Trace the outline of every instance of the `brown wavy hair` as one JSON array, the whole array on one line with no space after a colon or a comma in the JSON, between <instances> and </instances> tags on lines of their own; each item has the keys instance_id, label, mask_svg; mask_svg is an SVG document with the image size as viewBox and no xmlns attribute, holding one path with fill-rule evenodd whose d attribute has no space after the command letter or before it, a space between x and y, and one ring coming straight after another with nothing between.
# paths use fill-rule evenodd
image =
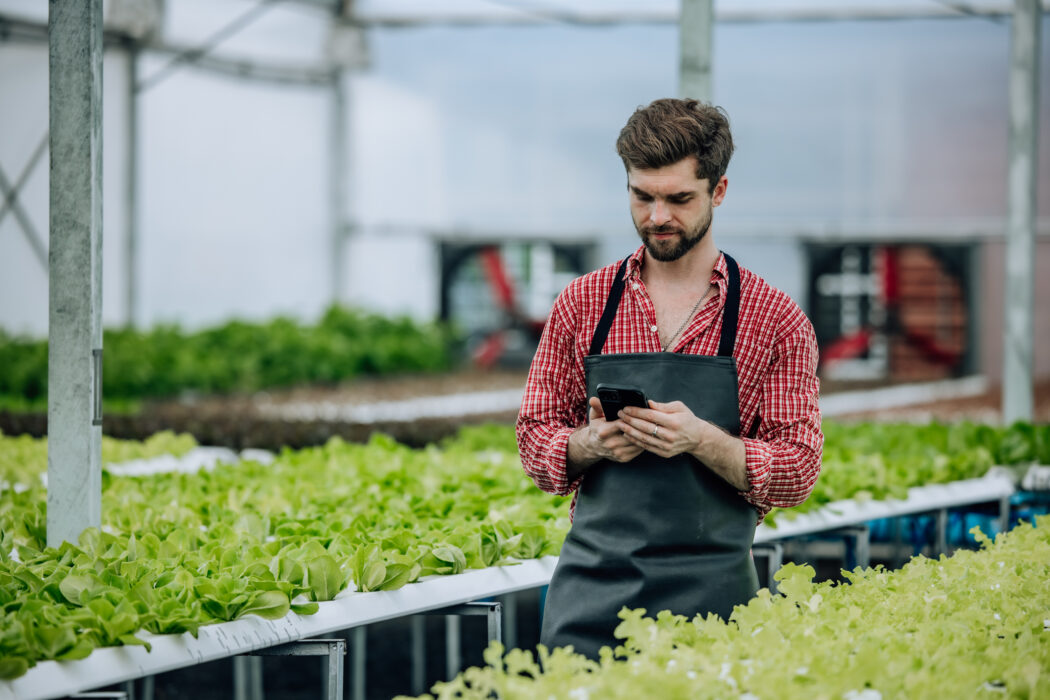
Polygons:
<instances>
[{"instance_id":1,"label":"brown wavy hair","mask_svg":"<svg viewBox=\"0 0 1050 700\"><path fill-rule=\"evenodd\" d=\"M697 179L707 179L711 192L725 173L734 149L727 113L722 108L703 103L694 99L663 98L635 110L621 131L616 142L616 148L627 170L661 168L678 162L692 155L698 160Z\"/></svg>"}]
</instances>

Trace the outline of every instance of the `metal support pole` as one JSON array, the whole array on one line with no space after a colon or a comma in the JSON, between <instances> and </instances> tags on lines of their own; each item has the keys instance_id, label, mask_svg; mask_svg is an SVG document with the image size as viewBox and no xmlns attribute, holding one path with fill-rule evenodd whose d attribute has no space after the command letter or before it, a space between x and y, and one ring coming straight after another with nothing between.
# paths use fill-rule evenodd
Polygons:
<instances>
[{"instance_id":1,"label":"metal support pole","mask_svg":"<svg viewBox=\"0 0 1050 700\"><path fill-rule=\"evenodd\" d=\"M262 669L262 660L255 655L242 655L233 657L233 694L234 700L264 700Z\"/></svg>"},{"instance_id":2,"label":"metal support pole","mask_svg":"<svg viewBox=\"0 0 1050 700\"><path fill-rule=\"evenodd\" d=\"M462 666L461 649L461 632L460 617L456 614L450 614L445 616L446 628L446 663L445 680L452 680L459 672Z\"/></svg>"},{"instance_id":3,"label":"metal support pole","mask_svg":"<svg viewBox=\"0 0 1050 700\"><path fill-rule=\"evenodd\" d=\"M345 199L347 195L347 107L345 70L336 70L333 80L330 125L329 168L330 254L331 276L330 303L335 304L341 300L344 290L344 276L346 233Z\"/></svg>"},{"instance_id":4,"label":"metal support pole","mask_svg":"<svg viewBox=\"0 0 1050 700\"><path fill-rule=\"evenodd\" d=\"M948 540L947 535L948 513L947 509L939 509L936 514L936 538L934 556L948 553Z\"/></svg>"},{"instance_id":5,"label":"metal support pole","mask_svg":"<svg viewBox=\"0 0 1050 700\"><path fill-rule=\"evenodd\" d=\"M339 643L328 644L327 666L325 674L324 695L329 700L341 700L344 686L344 660L346 649L345 640L335 640Z\"/></svg>"},{"instance_id":6,"label":"metal support pole","mask_svg":"<svg viewBox=\"0 0 1050 700\"><path fill-rule=\"evenodd\" d=\"M126 180L125 209L126 243L125 259L126 275L125 325L129 328L135 328L139 321L139 281L138 277L139 201L138 175L139 171L138 137L139 127L138 92L137 87L139 79L138 72L140 50L137 43L129 43L126 52L126 79L127 83L126 96L126 137L125 170Z\"/></svg>"},{"instance_id":7,"label":"metal support pole","mask_svg":"<svg viewBox=\"0 0 1050 700\"><path fill-rule=\"evenodd\" d=\"M413 615L411 619L411 652L412 658L411 681L412 694L418 696L424 694L426 657L425 618L420 615Z\"/></svg>"},{"instance_id":8,"label":"metal support pole","mask_svg":"<svg viewBox=\"0 0 1050 700\"><path fill-rule=\"evenodd\" d=\"M128 694L124 691L91 691L74 694L69 696L70 700L86 700L90 699L97 700L128 700Z\"/></svg>"},{"instance_id":9,"label":"metal support pole","mask_svg":"<svg viewBox=\"0 0 1050 700\"><path fill-rule=\"evenodd\" d=\"M248 658L244 656L235 656L232 660L233 682L233 700L249 700L249 683Z\"/></svg>"},{"instance_id":10,"label":"metal support pole","mask_svg":"<svg viewBox=\"0 0 1050 700\"><path fill-rule=\"evenodd\" d=\"M783 545L778 542L770 542L756 545L752 548L753 553L760 553L767 558L767 587L771 594L777 594L777 582L774 577L775 573L783 566Z\"/></svg>"},{"instance_id":11,"label":"metal support pole","mask_svg":"<svg viewBox=\"0 0 1050 700\"><path fill-rule=\"evenodd\" d=\"M1003 382L1002 408L1004 423L1009 424L1017 420L1031 421L1033 413L1033 338L1036 200L1038 153L1039 70L1041 15L1041 0L1016 0L1011 29L1011 60L1009 90L1009 146L1008 213L1005 262Z\"/></svg>"},{"instance_id":12,"label":"metal support pole","mask_svg":"<svg viewBox=\"0 0 1050 700\"><path fill-rule=\"evenodd\" d=\"M1006 532L1010 529L1011 501L1011 497L1008 495L1003 495L999 501L999 520L998 522L999 532Z\"/></svg>"},{"instance_id":13,"label":"metal support pole","mask_svg":"<svg viewBox=\"0 0 1050 700\"><path fill-rule=\"evenodd\" d=\"M353 629L352 634L352 700L365 700L366 680L367 627L361 626Z\"/></svg>"},{"instance_id":14,"label":"metal support pole","mask_svg":"<svg viewBox=\"0 0 1050 700\"><path fill-rule=\"evenodd\" d=\"M899 516L893 519L893 553L892 568L896 569L901 567L908 559L908 554L901 552L905 551L903 539L902 526L902 520Z\"/></svg>"},{"instance_id":15,"label":"metal support pole","mask_svg":"<svg viewBox=\"0 0 1050 700\"><path fill-rule=\"evenodd\" d=\"M847 544L847 554L845 563L849 569L857 567L864 569L870 567L870 530L866 525L843 528L840 532L846 537L852 540L852 561L848 561L850 548Z\"/></svg>"},{"instance_id":16,"label":"metal support pole","mask_svg":"<svg viewBox=\"0 0 1050 700\"><path fill-rule=\"evenodd\" d=\"M502 603L495 601L475 601L432 611L428 614L441 614L445 616L446 628L446 680L453 678L462 670L461 637L461 629L460 616L487 615L487 632L488 642L497 641L502 641L502 622L503 608Z\"/></svg>"},{"instance_id":17,"label":"metal support pole","mask_svg":"<svg viewBox=\"0 0 1050 700\"><path fill-rule=\"evenodd\" d=\"M57 547L64 541L76 542L83 529L101 526L101 363L102 341L101 312L102 282L102 0L49 1L50 246L49 257L49 339L47 545Z\"/></svg>"},{"instance_id":18,"label":"metal support pole","mask_svg":"<svg viewBox=\"0 0 1050 700\"><path fill-rule=\"evenodd\" d=\"M517 593L510 593L500 596L499 600L504 609L503 618L503 636L506 648L513 649L518 646L517 635L517 627L518 605Z\"/></svg>"},{"instance_id":19,"label":"metal support pole","mask_svg":"<svg viewBox=\"0 0 1050 700\"><path fill-rule=\"evenodd\" d=\"M247 658L261 663L260 656L314 656L325 657L326 670L322 677L324 686L323 695L328 700L343 700L343 669L346 652L346 640L339 638L331 639L306 639L254 651L247 657L235 657L235 659ZM258 688L261 696L261 681Z\"/></svg>"},{"instance_id":20,"label":"metal support pole","mask_svg":"<svg viewBox=\"0 0 1050 700\"><path fill-rule=\"evenodd\" d=\"M679 96L683 98L694 98L704 102L711 102L713 98L712 67L714 17L713 0L682 0L679 23L680 57Z\"/></svg>"},{"instance_id":21,"label":"metal support pole","mask_svg":"<svg viewBox=\"0 0 1050 700\"><path fill-rule=\"evenodd\" d=\"M502 642L502 607L501 603L496 603L489 608L487 615L487 626L488 642L492 643L493 641Z\"/></svg>"}]
</instances>

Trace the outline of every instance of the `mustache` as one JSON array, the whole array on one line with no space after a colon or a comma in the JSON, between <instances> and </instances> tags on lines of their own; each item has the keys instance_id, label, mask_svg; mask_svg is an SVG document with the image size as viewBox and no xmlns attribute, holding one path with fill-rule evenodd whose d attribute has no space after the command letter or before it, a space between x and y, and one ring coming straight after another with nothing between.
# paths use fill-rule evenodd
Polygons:
<instances>
[{"instance_id":1,"label":"mustache","mask_svg":"<svg viewBox=\"0 0 1050 700\"><path fill-rule=\"evenodd\" d=\"M671 233L684 234L684 230L676 226L664 225L658 226L644 226L641 230L643 234L662 234Z\"/></svg>"}]
</instances>

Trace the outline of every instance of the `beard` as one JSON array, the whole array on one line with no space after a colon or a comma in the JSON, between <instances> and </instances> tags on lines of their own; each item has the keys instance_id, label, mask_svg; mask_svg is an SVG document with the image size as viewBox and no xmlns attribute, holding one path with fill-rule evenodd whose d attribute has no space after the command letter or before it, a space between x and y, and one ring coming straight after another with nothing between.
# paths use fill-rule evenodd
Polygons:
<instances>
[{"instance_id":1,"label":"beard","mask_svg":"<svg viewBox=\"0 0 1050 700\"><path fill-rule=\"evenodd\" d=\"M712 222L712 213L709 208L706 217L700 220L694 228L689 231L673 226L635 226L649 254L656 260L662 262L671 262L679 259L697 245L706 235ZM669 241L657 241L652 237L656 234L664 234L673 233L678 234L677 238Z\"/></svg>"}]
</instances>

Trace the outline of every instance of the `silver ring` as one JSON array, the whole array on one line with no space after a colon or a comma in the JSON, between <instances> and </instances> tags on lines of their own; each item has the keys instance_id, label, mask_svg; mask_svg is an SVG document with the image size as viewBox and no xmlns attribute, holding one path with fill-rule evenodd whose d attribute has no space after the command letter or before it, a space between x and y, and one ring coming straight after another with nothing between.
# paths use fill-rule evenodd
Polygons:
<instances>
[{"instance_id":1,"label":"silver ring","mask_svg":"<svg viewBox=\"0 0 1050 700\"><path fill-rule=\"evenodd\" d=\"M652 435L654 438L659 436L658 435L659 425L655 425L653 430Z\"/></svg>"}]
</instances>

